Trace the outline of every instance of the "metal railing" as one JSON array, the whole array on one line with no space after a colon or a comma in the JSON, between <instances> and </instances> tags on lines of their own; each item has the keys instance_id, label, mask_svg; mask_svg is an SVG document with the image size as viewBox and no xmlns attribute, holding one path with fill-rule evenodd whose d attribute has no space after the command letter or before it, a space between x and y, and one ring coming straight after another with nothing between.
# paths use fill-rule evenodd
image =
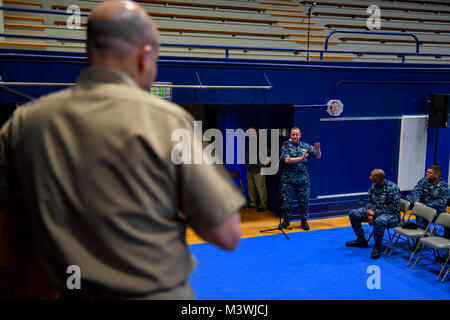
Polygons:
<instances>
[{"instance_id":1,"label":"metal railing","mask_svg":"<svg viewBox=\"0 0 450 320\"><path fill-rule=\"evenodd\" d=\"M268 85L204 85L201 80L197 72L196 74L199 84L190 84L188 85L178 84L160 83L154 82L151 87L160 88L175 88L198 89L261 89L268 90L273 88L266 74L263 73L265 79ZM0 81L0 86L10 86L39 87L67 87L75 85L75 83L49 82L28 82L6 81Z\"/></svg>"},{"instance_id":2,"label":"metal railing","mask_svg":"<svg viewBox=\"0 0 450 320\"><path fill-rule=\"evenodd\" d=\"M324 49L327 50L328 46L329 40L331 36L337 33L358 34L382 35L406 36L415 38L416 43L416 53L419 53L420 45L420 44L419 40L417 36L411 33L392 32L370 31L362 31L340 30L334 30L329 33L325 41L325 45ZM402 63L406 62L405 61L405 53L401 53L402 55ZM322 52L321 55L321 59L322 61L323 54Z\"/></svg>"},{"instance_id":3,"label":"metal railing","mask_svg":"<svg viewBox=\"0 0 450 320\"><path fill-rule=\"evenodd\" d=\"M225 55L224 58L229 59L230 57L230 50L245 50L283 52L291 52L295 53L304 52L313 52L320 53L320 61L323 61L323 53L356 54L379 55L394 55L402 57L402 64L406 61L406 56L441 57L450 57L450 54L444 53L428 53L406 52L369 51L345 50L312 49L281 48L260 47L242 46L209 45L199 44L185 44L165 43L161 43L161 47L174 47L197 48L220 49L225 51ZM74 41L75 42L83 42L86 40L82 38L72 38L48 36L28 35L18 35L14 34L0 33L0 37L22 38L33 39L54 40L66 42Z\"/></svg>"},{"instance_id":4,"label":"metal railing","mask_svg":"<svg viewBox=\"0 0 450 320\"><path fill-rule=\"evenodd\" d=\"M6 11L21 12L35 13L46 14L68 15L73 15L73 11L72 13L65 11L54 10L36 9L19 8L3 6L0 6L0 10ZM79 13L80 16L88 16L91 14L80 12Z\"/></svg>"}]
</instances>

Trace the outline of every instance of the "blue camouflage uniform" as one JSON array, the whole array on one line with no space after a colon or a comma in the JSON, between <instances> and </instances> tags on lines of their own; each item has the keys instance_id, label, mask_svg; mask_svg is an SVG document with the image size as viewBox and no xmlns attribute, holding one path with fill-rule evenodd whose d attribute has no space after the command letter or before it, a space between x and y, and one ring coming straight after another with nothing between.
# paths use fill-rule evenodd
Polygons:
<instances>
[{"instance_id":1,"label":"blue camouflage uniform","mask_svg":"<svg viewBox=\"0 0 450 320\"><path fill-rule=\"evenodd\" d=\"M300 219L307 219L309 215L308 214L310 189L310 181L307 169L307 158L301 161L293 164L285 164L281 179L281 191L286 211L286 216L287 220L292 214L292 209L296 200L298 201ZM316 150L310 145L301 141L296 146L290 138L288 141L284 142L281 148L281 159L284 163L284 159L291 157L298 157L302 156L305 150L308 150L308 154L311 156L316 156Z\"/></svg>"},{"instance_id":2,"label":"blue camouflage uniform","mask_svg":"<svg viewBox=\"0 0 450 320\"><path fill-rule=\"evenodd\" d=\"M365 208L354 209L349 212L349 216L352 227L355 233L359 237L364 237L364 232L361 225L361 222L367 222L367 211L372 209L375 213L375 217L373 227L375 244L379 246L382 242L384 234L386 228L391 228L397 226L400 221L400 202L401 196L399 187L394 183L385 179L383 185L372 184L368 192L368 202Z\"/></svg>"},{"instance_id":3,"label":"blue camouflage uniform","mask_svg":"<svg viewBox=\"0 0 450 320\"><path fill-rule=\"evenodd\" d=\"M413 203L417 201L429 207L436 209L438 215L443 212L446 212L447 200L449 197L449 187L447 183L441 179L435 184L432 183L425 178L422 178L413 189L407 199ZM419 228L424 229L427 227L428 223L426 220L420 217L416 217L416 223ZM447 228L445 228L445 236L450 239L450 230Z\"/></svg>"}]
</instances>

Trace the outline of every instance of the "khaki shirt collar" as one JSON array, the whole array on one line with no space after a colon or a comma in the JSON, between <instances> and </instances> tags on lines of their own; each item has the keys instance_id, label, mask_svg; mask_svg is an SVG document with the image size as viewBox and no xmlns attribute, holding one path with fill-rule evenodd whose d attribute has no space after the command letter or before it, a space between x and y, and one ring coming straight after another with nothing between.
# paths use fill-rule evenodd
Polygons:
<instances>
[{"instance_id":1,"label":"khaki shirt collar","mask_svg":"<svg viewBox=\"0 0 450 320\"><path fill-rule=\"evenodd\" d=\"M81 72L77 79L77 84L96 84L109 83L124 84L136 87L139 87L135 81L131 77L125 73L121 71L114 69L102 67L88 67Z\"/></svg>"}]
</instances>

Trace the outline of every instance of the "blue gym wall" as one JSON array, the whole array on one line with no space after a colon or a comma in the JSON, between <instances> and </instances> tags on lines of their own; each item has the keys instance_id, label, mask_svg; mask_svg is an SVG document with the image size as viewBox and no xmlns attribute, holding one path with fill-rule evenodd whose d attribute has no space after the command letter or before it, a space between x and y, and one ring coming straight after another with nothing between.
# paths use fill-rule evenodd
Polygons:
<instances>
[{"instance_id":1,"label":"blue gym wall","mask_svg":"<svg viewBox=\"0 0 450 320\"><path fill-rule=\"evenodd\" d=\"M157 81L186 85L243 85L254 86L271 85L272 89L173 89L173 102L180 104L202 104L215 110L215 123L220 130L241 128L246 129L252 122L257 122L261 128L289 128L295 125L302 129L303 140L311 144L320 140L323 151L322 159L309 161L312 190L311 195L311 216L345 213L351 206L358 206L365 197L358 196L322 198L316 197L366 192L369 186L368 177L372 168L383 168L390 180L397 182L401 115L427 115L429 107L428 100L431 93L450 94L450 67L443 65L331 62L305 62L178 58L160 57ZM79 54L2 50L0 54L0 73L3 81L74 82L78 74L86 65L85 55ZM446 181L448 176L450 145L450 128L439 129L437 161L443 168L442 176ZM325 104L331 99L340 99L344 105L344 111L338 118L351 118L346 121L329 121L337 119L327 114ZM55 87L10 87L33 97L62 89ZM276 210L279 187L279 176L267 178L271 202ZM429 128L426 161L427 166L433 163L436 129ZM0 90L0 101L17 103L25 100ZM230 165L227 167L240 170L246 187L245 168L241 165ZM280 143L288 138L280 137Z\"/></svg>"}]
</instances>

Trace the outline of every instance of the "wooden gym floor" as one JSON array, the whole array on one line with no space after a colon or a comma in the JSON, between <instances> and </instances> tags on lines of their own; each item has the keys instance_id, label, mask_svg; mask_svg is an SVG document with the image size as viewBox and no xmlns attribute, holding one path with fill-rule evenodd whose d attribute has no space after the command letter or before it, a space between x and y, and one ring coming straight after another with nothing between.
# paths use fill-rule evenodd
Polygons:
<instances>
[{"instance_id":1,"label":"wooden gym floor","mask_svg":"<svg viewBox=\"0 0 450 320\"><path fill-rule=\"evenodd\" d=\"M261 230L277 228L279 224L279 217L270 211L256 212L256 209L240 209L241 218L242 238L246 238L270 235L278 234L282 233L278 230L270 231L262 233L260 232ZM348 215L328 218L309 219L308 223L310 226L310 231L328 229L351 226ZM186 231L186 238L187 244L194 244L205 243L205 241L198 237L192 229L188 227ZM300 232L307 232L300 227L300 220L289 223L293 230L285 229L285 233ZM447 207L445 212L450 213L450 207ZM409 210L406 217L407 219L409 216Z\"/></svg>"},{"instance_id":2,"label":"wooden gym floor","mask_svg":"<svg viewBox=\"0 0 450 320\"><path fill-rule=\"evenodd\" d=\"M262 233L259 231L261 230L277 228L279 224L279 217L270 211L258 212L254 209L240 209L241 218L242 238L246 238L270 235L281 234L279 230L270 231ZM310 231L316 230L336 228L350 226L350 222L347 215L337 217L317 219L309 219L308 223L310 226ZM186 235L186 240L188 244L194 244L205 243L205 241L198 237L191 228L187 228ZM300 220L289 223L292 230L285 229L285 233L300 232L306 232L300 226Z\"/></svg>"}]
</instances>

